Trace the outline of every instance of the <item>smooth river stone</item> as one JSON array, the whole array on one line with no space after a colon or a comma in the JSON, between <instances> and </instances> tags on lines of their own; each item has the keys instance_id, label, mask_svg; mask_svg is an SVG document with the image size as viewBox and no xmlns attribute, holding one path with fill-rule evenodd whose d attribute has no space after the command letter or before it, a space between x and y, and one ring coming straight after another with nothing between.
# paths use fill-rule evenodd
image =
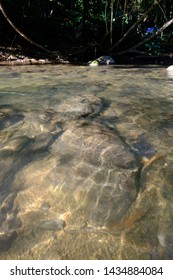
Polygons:
<instances>
[{"instance_id":1,"label":"smooth river stone","mask_svg":"<svg viewBox=\"0 0 173 280\"><path fill-rule=\"evenodd\" d=\"M51 231L55 231L62 230L66 225L64 220L62 219L56 219L54 220L49 220L41 221L38 226L39 229Z\"/></svg>"},{"instance_id":2,"label":"smooth river stone","mask_svg":"<svg viewBox=\"0 0 173 280\"><path fill-rule=\"evenodd\" d=\"M51 146L50 151L59 161L56 171L56 174L59 179L56 189L67 194L67 200L71 201L74 196L77 204L76 208L83 208L89 224L101 226L108 226L119 222L128 210L138 193L138 164L135 157L128 146L124 143L116 132L110 130L101 124L92 122L78 122L64 132Z\"/></svg>"}]
</instances>

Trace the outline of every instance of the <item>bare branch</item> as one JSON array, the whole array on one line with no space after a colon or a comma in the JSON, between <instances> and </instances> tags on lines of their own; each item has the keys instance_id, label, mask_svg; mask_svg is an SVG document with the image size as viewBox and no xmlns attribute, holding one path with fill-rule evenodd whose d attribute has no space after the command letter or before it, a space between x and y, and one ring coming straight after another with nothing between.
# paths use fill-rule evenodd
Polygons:
<instances>
[{"instance_id":1,"label":"bare branch","mask_svg":"<svg viewBox=\"0 0 173 280\"><path fill-rule=\"evenodd\" d=\"M144 40L131 48L130 49L130 50L134 50L138 48L143 45L152 40L158 36L160 34L168 27L172 24L173 24L173 19L170 20L163 25L162 27L149 37Z\"/></svg>"},{"instance_id":2,"label":"bare branch","mask_svg":"<svg viewBox=\"0 0 173 280\"><path fill-rule=\"evenodd\" d=\"M110 51L112 51L124 41L129 35L140 23L141 22L144 20L153 9L161 0L154 0L153 3L143 15L135 22L123 36L122 38L111 47Z\"/></svg>"},{"instance_id":3,"label":"bare branch","mask_svg":"<svg viewBox=\"0 0 173 280\"><path fill-rule=\"evenodd\" d=\"M122 55L128 53L140 52L136 50L138 48L143 45L152 40L158 36L160 34L168 27L172 24L173 24L173 19L172 19L170 20L163 25L162 27L149 37L144 40L141 42L130 48L117 53L114 53L115 57L117 55Z\"/></svg>"},{"instance_id":4,"label":"bare branch","mask_svg":"<svg viewBox=\"0 0 173 280\"><path fill-rule=\"evenodd\" d=\"M18 29L8 16L5 11L1 3L0 4L0 10L6 19L16 32L22 37L30 43L38 48L43 50L44 51L48 53L52 53L53 52L45 48L41 45L35 42L31 39Z\"/></svg>"}]
</instances>

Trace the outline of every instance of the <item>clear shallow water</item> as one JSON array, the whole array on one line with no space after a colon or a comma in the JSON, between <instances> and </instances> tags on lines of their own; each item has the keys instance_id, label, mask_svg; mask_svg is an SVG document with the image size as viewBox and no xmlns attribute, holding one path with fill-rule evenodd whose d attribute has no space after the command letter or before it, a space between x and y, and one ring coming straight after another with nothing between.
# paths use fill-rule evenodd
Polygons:
<instances>
[{"instance_id":1,"label":"clear shallow water","mask_svg":"<svg viewBox=\"0 0 173 280\"><path fill-rule=\"evenodd\" d=\"M173 259L173 154L173 80L164 68L156 68L150 67L144 68L102 67L95 68L64 66L29 66L16 67L4 66L0 68L0 225L0 259ZM118 150L126 145L139 164L140 180L136 187L144 189L128 204L127 194L116 205L116 215L111 216L114 226L103 228L105 221L104 215L108 216L113 195L111 178L110 173L120 172L112 180L119 180L119 189L132 184L133 179L124 184L121 178L123 167L115 170L112 164L116 151L114 147L107 160L104 157L102 164L98 163L99 153L94 147L100 145L98 138L109 133L103 130L104 125L110 132L109 140L114 133L121 139ZM99 99L94 101L96 110L99 104L100 97L104 105L101 110L92 115L93 107L82 105L74 96L94 96ZM162 155L142 172L139 161L143 157L151 158L155 155ZM84 129L76 128L80 118L93 124L86 140ZM93 183L97 185L96 191L104 202L101 208L93 208L92 203L96 194L92 192ZM117 220L119 208L123 219L128 218L123 225ZM127 163L127 156L122 152L123 157L117 160ZM91 146L93 152L85 153L86 148ZM123 177L133 176L128 172L123 173ZM92 131L99 137L92 138ZM92 194L85 200L86 193ZM109 145L106 139L103 145ZM99 193L104 190L104 197ZM110 202L105 204L105 197ZM88 190L83 194L83 188Z\"/></svg>"}]
</instances>

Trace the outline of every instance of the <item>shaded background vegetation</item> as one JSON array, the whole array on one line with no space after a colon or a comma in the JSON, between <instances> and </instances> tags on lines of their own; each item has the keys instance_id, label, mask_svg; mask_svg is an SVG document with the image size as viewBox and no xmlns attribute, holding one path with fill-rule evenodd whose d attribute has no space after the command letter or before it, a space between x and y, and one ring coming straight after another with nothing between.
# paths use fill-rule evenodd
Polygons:
<instances>
[{"instance_id":1,"label":"shaded background vegetation","mask_svg":"<svg viewBox=\"0 0 173 280\"><path fill-rule=\"evenodd\" d=\"M165 55L170 57L173 52L173 24L171 24L154 38L143 44L139 47L133 49L133 47L144 40L149 37L166 23L170 21L173 17L173 0L83 0L2 0L0 2L12 22L25 34L34 41L51 50L57 50L72 60L76 60L87 61L103 54L112 54L119 57L123 51L129 53L128 50L132 48L133 50L133 57L136 50L142 54L151 56ZM11 27L1 12L0 17L0 46L4 46L19 47L31 49L29 43L25 40ZM134 29L120 42L119 42L135 23L137 23ZM153 5L151 11L145 16L146 11ZM140 21L141 16L145 17Z\"/></svg>"}]
</instances>

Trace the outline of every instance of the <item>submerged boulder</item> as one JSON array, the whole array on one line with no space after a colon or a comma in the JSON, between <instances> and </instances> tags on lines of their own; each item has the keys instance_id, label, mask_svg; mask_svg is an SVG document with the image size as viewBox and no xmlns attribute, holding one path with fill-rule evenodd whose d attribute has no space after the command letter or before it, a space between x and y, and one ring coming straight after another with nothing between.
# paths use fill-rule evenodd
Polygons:
<instances>
[{"instance_id":1,"label":"submerged boulder","mask_svg":"<svg viewBox=\"0 0 173 280\"><path fill-rule=\"evenodd\" d=\"M110 130L101 124L93 122L80 122L78 121L66 130L53 144L50 148L50 152L56 156L58 160L58 164L55 172L58 172L59 184L56 185L56 189L60 190L65 193L68 199L74 198L76 202L76 209L83 208L89 223L101 226L106 226L120 221L136 197L138 190L137 180L138 168L137 162L129 147L121 140L118 134Z\"/></svg>"},{"instance_id":2,"label":"submerged boulder","mask_svg":"<svg viewBox=\"0 0 173 280\"><path fill-rule=\"evenodd\" d=\"M143 169L131 148L115 126L108 127L103 113L105 109L104 99L88 95L86 96L73 96L63 100L51 108L39 112L24 112L22 118L12 135L6 138L0 147L1 162L0 199L0 233L2 237L0 241L0 251L9 251L17 254L20 247L29 247L28 256L31 247L35 253L39 245L44 247L47 239L56 240L57 235L63 238L62 244L67 241L68 246L73 243L73 232L77 241L85 240L82 235L87 232L93 233L96 229L101 237L103 229L110 233L109 238L113 238L111 233L116 231L118 225L120 230L125 217L131 217L124 223L125 227L131 226L150 206L154 196L144 196L140 189L145 187L145 174L148 167ZM2 129L2 139L6 134L6 129ZM100 249L96 234L94 240ZM139 196L143 197L143 201L138 200ZM4 123L4 113L1 119ZM105 242L107 242L107 235L105 235ZM62 253L64 247L60 245ZM143 182L141 187L141 177ZM90 248L92 252L92 243Z\"/></svg>"},{"instance_id":3,"label":"submerged boulder","mask_svg":"<svg viewBox=\"0 0 173 280\"><path fill-rule=\"evenodd\" d=\"M92 95L82 96L84 95L78 95L80 96L75 96L69 97L63 100L59 103L54 105L53 107L53 111L50 110L48 113L52 114L55 120L63 121L67 121L79 119L82 117L95 116L100 113L104 105L104 103L103 99Z\"/></svg>"}]
</instances>

